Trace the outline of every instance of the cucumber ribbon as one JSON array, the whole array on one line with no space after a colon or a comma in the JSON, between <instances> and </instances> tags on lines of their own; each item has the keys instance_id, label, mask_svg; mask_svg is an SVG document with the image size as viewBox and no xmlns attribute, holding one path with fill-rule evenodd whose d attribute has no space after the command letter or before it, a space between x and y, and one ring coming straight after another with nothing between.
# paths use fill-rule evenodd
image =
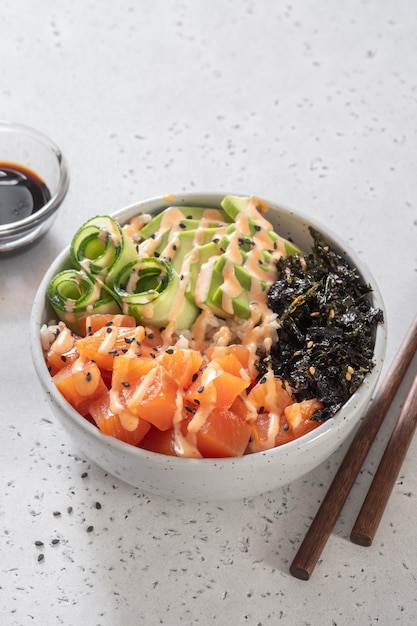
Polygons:
<instances>
[{"instance_id":1,"label":"cucumber ribbon","mask_svg":"<svg viewBox=\"0 0 417 626\"><path fill-rule=\"evenodd\" d=\"M184 297L183 279L173 268L171 264L165 260L152 257L146 257L129 263L124 267L116 278L113 287L116 297L120 301L123 313L134 316L138 322L151 323L159 327L165 327L171 322L176 322L176 327L180 330L190 328L200 312L195 303Z\"/></svg>"},{"instance_id":2,"label":"cucumber ribbon","mask_svg":"<svg viewBox=\"0 0 417 626\"><path fill-rule=\"evenodd\" d=\"M123 231L119 223L109 216L97 216L87 221L76 233L72 240L70 248L70 257L72 262L77 269L83 269L89 276L96 276L111 288L114 282L115 277L126 264L137 259L138 255L135 244Z\"/></svg>"},{"instance_id":3,"label":"cucumber ribbon","mask_svg":"<svg viewBox=\"0 0 417 626\"><path fill-rule=\"evenodd\" d=\"M72 277L59 275L51 282L47 297L60 318L74 325L79 318L96 311L122 310L126 314L133 315L138 323L146 323L161 327L174 326L179 330L190 329L202 310L208 309L220 318L238 317L245 320L253 317L260 301L264 301L268 285L273 283L276 275L275 260L280 257L300 252L296 246L274 232L271 225L260 213L267 208L266 203L253 197L226 196L218 209L199 207L169 207L151 219L140 231L140 241L137 245L124 231L118 222L110 216L96 216L86 221L73 237L70 247L70 259L75 272Z\"/></svg>"},{"instance_id":4,"label":"cucumber ribbon","mask_svg":"<svg viewBox=\"0 0 417 626\"><path fill-rule=\"evenodd\" d=\"M80 334L80 320L93 313L107 313L116 314L121 312L118 303L103 283L95 278L89 276L83 271L72 269L60 271L50 282L47 289L47 298L59 319L65 322L68 327L75 333Z\"/></svg>"}]
</instances>

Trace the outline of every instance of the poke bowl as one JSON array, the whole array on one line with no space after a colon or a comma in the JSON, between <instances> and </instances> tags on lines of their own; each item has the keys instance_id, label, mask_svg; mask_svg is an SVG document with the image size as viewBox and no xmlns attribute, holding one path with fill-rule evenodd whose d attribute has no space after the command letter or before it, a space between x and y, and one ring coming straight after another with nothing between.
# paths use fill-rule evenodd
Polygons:
<instances>
[{"instance_id":1,"label":"poke bowl","mask_svg":"<svg viewBox=\"0 0 417 626\"><path fill-rule=\"evenodd\" d=\"M353 251L328 228L299 213L272 202L244 196L227 196L217 193L191 193L158 197L135 203L109 216L92 218L76 232L71 243L52 263L39 286L33 305L30 322L30 344L35 371L55 417L82 453L113 476L145 492L179 500L220 501L239 499L276 490L308 474L334 453L357 427L371 399L382 368L387 343L382 296L372 275ZM324 269L326 295L332 278L334 288L342 281L337 275L339 260L345 271L352 271L364 288L358 298L368 303L367 315L374 323L368 330L370 367L343 366L344 387L361 370L360 381L328 412L318 396L333 368L322 364L321 381L309 395L301 392L304 380L319 380L316 364L303 361L308 370L303 378L298 360L298 378L284 381L286 369L271 371L287 354L281 328L290 319L290 331L296 322L295 308L317 292L314 280L301 296L294 293L285 314L262 310L247 334L256 300L271 296L276 277L256 289L252 278L259 273L247 260L267 228L269 249L258 265L271 261L269 269L279 267L278 257L297 259L297 268L301 274L315 247L334 255L332 270ZM74 280L78 296L80 282L89 277L95 261L94 254L104 258L103 220L110 219L116 231L105 240L119 241L126 236L141 261L121 262L130 269L145 268L144 278L123 277L124 268L110 274L103 291L105 301L109 293L116 293L117 306L101 309L87 303L79 320L70 306L63 315L64 321L57 322L59 293L74 304ZM194 274L192 264L187 266L188 281L195 280L192 308L180 282L174 286L167 313L160 313L157 301L137 298L125 308L127 286L142 284L142 291L159 297L164 281L155 277L154 265L172 279L167 246L176 251L183 220L196 221L196 215L208 210L212 213L194 228L187 252L195 259L195 248L205 247L208 253ZM71 344L58 357L69 371L79 370L83 378L81 386L99 376L104 394L88 405L73 403L59 382L63 365L46 356L54 341ZM213 413L232 418L247 438L237 453L233 443L213 444L211 436L199 437ZM175 371L170 368L169 385L159 389L159 404L149 408L156 420L142 413L156 376L152 360L161 368L171 354L180 350L184 358ZM227 249L233 238L242 256L235 257L233 277L221 265L223 273L216 278L220 299L197 281L213 283L213 245ZM137 316L129 331L141 329L141 341L126 330L126 343L120 352L107 342L106 334L122 330L106 320L96 329L91 327L92 314L104 320L117 316L122 320ZM114 405L121 405L119 422L130 433L145 421L146 428L137 441L115 435L98 426L116 411ZM219 236L212 233L218 214L226 206L228 217L244 214L245 227L252 223L252 237L241 237L231 217ZM205 338L204 349L195 347L198 320L214 317L217 324ZM162 259L155 242L161 244L160 234L154 234L164 219L176 233L174 242L164 239ZM88 338L100 334L100 346L95 355L81 350ZM254 402L269 374L274 386L272 397L263 395L254 409ZM294 435L301 407L316 401L301 429ZM281 270L283 288L296 280L283 260ZM134 342L137 350L128 365L131 379L141 383L133 390L124 365ZM239 384L236 371L223 364L238 361L245 371ZM266 404L279 402L277 394L286 393L286 400L278 412ZM77 275L69 288L61 285L67 271ZM237 389L227 403L213 409L217 397L228 398L237 383ZM303 358L312 353L313 341L307 335ZM106 418L99 423L97 410L103 416L103 396L107 398ZM100 370L100 352L113 363ZM213 380L218 382L214 396L205 395ZM184 266L174 272L178 280L185 278ZM343 313L345 325L350 326L351 309ZM102 281L102 267L97 269L93 283ZM247 289L236 290L236 275ZM243 318L234 330L230 330L237 315ZM327 339L330 353L335 330ZM169 327L171 343L167 346L165 333ZM208 316L205 301L215 307ZM190 378L186 384L181 380L187 371ZM332 318L335 312L329 307L326 316ZM77 261L78 250L83 250L83 259ZM89 293L97 293L97 284L93 285ZM174 209L174 213L167 221L166 214ZM160 331L165 338L153 339ZM56 281L58 296L52 294ZM273 248L282 252L274 256ZM197 358L203 352L205 361ZM210 403L210 411L202 406ZM316 312L308 314L314 320Z\"/></svg>"}]
</instances>

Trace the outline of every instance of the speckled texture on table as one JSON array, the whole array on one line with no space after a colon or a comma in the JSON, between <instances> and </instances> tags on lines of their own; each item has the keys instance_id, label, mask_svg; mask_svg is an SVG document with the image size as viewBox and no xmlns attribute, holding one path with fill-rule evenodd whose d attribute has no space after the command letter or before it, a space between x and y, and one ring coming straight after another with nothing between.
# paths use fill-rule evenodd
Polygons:
<instances>
[{"instance_id":1,"label":"speckled texture on table","mask_svg":"<svg viewBox=\"0 0 417 626\"><path fill-rule=\"evenodd\" d=\"M309 583L290 577L288 568L339 464L346 446L310 475L272 494L223 505L170 502L139 492L108 475L81 456L52 417L33 372L28 349L28 319L35 290L46 268L74 231L88 216L113 211L140 199L176 191L228 191L258 194L313 215L344 237L370 267L385 297L389 335L387 362L391 360L417 308L417 180L415 170L417 142L417 7L414 0L288 1L95 0L50 1L3 0L0 24L0 117L32 125L53 137L66 153L71 173L71 187L61 212L50 233L30 250L0 260L1 395L0 620L6 626L63 624L101 626L217 624L343 626L352 624L387 626L417 623L416 442L412 442L372 548L351 545L348 535L416 366L415 361Z\"/></svg>"}]
</instances>

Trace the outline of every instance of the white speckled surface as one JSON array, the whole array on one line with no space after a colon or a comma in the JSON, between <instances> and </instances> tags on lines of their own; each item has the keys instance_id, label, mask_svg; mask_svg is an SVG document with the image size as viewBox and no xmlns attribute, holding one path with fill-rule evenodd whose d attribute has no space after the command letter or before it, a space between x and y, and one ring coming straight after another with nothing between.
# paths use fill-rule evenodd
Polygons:
<instances>
[{"instance_id":1,"label":"white speckled surface","mask_svg":"<svg viewBox=\"0 0 417 626\"><path fill-rule=\"evenodd\" d=\"M94 626L174 624L325 625L400 625L417 623L416 442L411 445L372 548L362 548L349 543L349 532L405 394L404 384L310 581L303 582L289 576L288 568L344 453L343 448L310 476L270 495L219 506L172 503L141 493L111 477L81 457L52 416L35 378L27 344L27 326L32 300L43 273L82 221L98 212L111 212L140 199L175 191L238 190L273 199L315 216L349 241L374 273L386 301L389 332L387 362L391 359L417 309L417 187L415 165L417 142L417 10L414 0L330 2L174 1L48 1L4 0L0 24L0 117L32 125L55 139L67 156L71 173L70 191L51 231L40 243L16 256L0 258L0 323L2 338L1 382L2 394L0 534L2 543L0 567L0 618L7 626L87 623ZM406 384L417 368L415 359Z\"/></svg>"}]
</instances>

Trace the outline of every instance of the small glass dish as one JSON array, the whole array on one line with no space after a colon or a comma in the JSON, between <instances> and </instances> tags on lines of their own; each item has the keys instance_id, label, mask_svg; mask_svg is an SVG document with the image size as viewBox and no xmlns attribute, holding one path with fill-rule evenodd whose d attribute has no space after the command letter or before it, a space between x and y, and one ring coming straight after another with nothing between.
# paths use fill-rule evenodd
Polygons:
<instances>
[{"instance_id":1,"label":"small glass dish","mask_svg":"<svg viewBox=\"0 0 417 626\"><path fill-rule=\"evenodd\" d=\"M40 132L27 126L7 121L0 121L0 253L13 251L31 244L40 237L49 229L68 190L69 180L67 165L59 147L50 139ZM43 188L46 192L38 201L38 205L32 204L33 194L29 192L30 184Z\"/></svg>"}]
</instances>

